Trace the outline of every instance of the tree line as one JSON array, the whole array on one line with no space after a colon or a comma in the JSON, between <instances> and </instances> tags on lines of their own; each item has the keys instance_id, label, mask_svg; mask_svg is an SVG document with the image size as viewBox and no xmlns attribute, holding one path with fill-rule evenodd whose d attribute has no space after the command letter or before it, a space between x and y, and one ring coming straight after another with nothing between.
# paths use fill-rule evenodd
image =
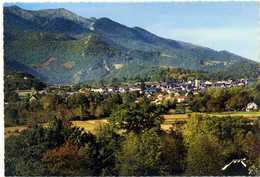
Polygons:
<instances>
[{"instance_id":1,"label":"tree line","mask_svg":"<svg viewBox=\"0 0 260 177\"><path fill-rule=\"evenodd\" d=\"M11 126L27 124L32 124L34 121L42 123L46 122L53 119L55 117L64 118L68 120L84 120L101 118L108 117L111 113L117 106L127 102L133 102L140 95L137 93L113 94L106 94L108 95L97 93L89 92L86 94L80 93L76 93L67 97L65 94L50 93L46 94L35 94L33 97L36 99L31 99L32 96L28 96L27 98L21 99L18 95L13 92L14 94L10 97L7 105L5 105L5 126Z\"/></svg>"},{"instance_id":2,"label":"tree line","mask_svg":"<svg viewBox=\"0 0 260 177\"><path fill-rule=\"evenodd\" d=\"M192 110L195 112L214 112L235 111L244 111L246 108L248 104L253 102L257 104L258 105L260 105L260 85L259 83L255 85L250 87L236 87L227 89L213 88L208 90L204 93L202 93L194 97L192 101Z\"/></svg>"}]
</instances>

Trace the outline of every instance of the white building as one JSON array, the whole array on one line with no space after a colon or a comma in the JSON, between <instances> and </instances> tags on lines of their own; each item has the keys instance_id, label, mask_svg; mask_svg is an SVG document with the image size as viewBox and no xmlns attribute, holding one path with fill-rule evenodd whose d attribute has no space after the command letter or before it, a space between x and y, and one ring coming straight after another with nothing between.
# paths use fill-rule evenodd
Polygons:
<instances>
[{"instance_id":1,"label":"white building","mask_svg":"<svg viewBox=\"0 0 260 177\"><path fill-rule=\"evenodd\" d=\"M257 111L258 109L258 105L255 103L249 103L246 108L247 113L248 112L251 111Z\"/></svg>"},{"instance_id":2,"label":"white building","mask_svg":"<svg viewBox=\"0 0 260 177\"><path fill-rule=\"evenodd\" d=\"M101 88L91 88L91 91L96 92L103 93L105 91Z\"/></svg>"},{"instance_id":3,"label":"white building","mask_svg":"<svg viewBox=\"0 0 260 177\"><path fill-rule=\"evenodd\" d=\"M213 83L209 81L207 81L206 80L205 85L210 86L212 86Z\"/></svg>"},{"instance_id":4,"label":"white building","mask_svg":"<svg viewBox=\"0 0 260 177\"><path fill-rule=\"evenodd\" d=\"M195 82L195 86L197 89L200 85L200 80L196 79Z\"/></svg>"}]
</instances>

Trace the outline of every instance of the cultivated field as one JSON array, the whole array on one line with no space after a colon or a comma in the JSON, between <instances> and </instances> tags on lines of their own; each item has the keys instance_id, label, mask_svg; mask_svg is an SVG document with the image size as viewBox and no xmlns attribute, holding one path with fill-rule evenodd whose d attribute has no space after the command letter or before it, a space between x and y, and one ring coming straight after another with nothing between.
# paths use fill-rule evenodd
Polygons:
<instances>
[{"instance_id":1,"label":"cultivated field","mask_svg":"<svg viewBox=\"0 0 260 177\"><path fill-rule=\"evenodd\" d=\"M243 117L247 119L256 120L259 116L260 118L260 112L222 112L218 113L210 113L206 115L222 117L223 116L239 116ZM189 119L192 115L199 114L204 115L207 113L190 113L188 114L171 114L163 115L164 120L165 118L165 123L173 122L178 121L185 121L189 120Z\"/></svg>"},{"instance_id":2,"label":"cultivated field","mask_svg":"<svg viewBox=\"0 0 260 177\"><path fill-rule=\"evenodd\" d=\"M164 121L164 122L161 126L162 129L166 131L171 129L172 125L172 123L177 122L184 121L188 121L192 115L197 114L204 114L202 113L193 113L189 114L177 114L163 115ZM72 121L73 125L76 126L83 128L85 129L83 130L89 131L95 133L95 130L101 125L108 122L107 121L106 119L100 119L98 120L79 121ZM260 117L260 112L227 112L225 113L215 113L209 114L207 115L216 116L220 116L218 117L224 116L228 116L226 115L233 116L241 116L247 119L254 120L258 119L256 118L259 117Z\"/></svg>"},{"instance_id":3,"label":"cultivated field","mask_svg":"<svg viewBox=\"0 0 260 177\"><path fill-rule=\"evenodd\" d=\"M18 126L14 127L5 127L4 132L5 138L9 137L11 135L17 135L22 131L28 128L27 126Z\"/></svg>"},{"instance_id":4,"label":"cultivated field","mask_svg":"<svg viewBox=\"0 0 260 177\"><path fill-rule=\"evenodd\" d=\"M172 125L172 123L177 122L179 122L188 121L192 115L199 114L205 114L203 113L193 113L189 114L173 114L163 115L164 121L164 122L161 126L162 129L166 131L171 129ZM103 124L107 123L108 121L105 119L98 119L96 120L76 121L72 121L72 125L75 126L82 128L86 131L91 131L89 132L95 133L97 128ZM218 117L224 116L228 116L226 115L233 116L241 116L247 119L254 120L256 120L259 116L260 118L260 112L225 112L221 113L212 113L207 115L216 116L220 116ZM5 130L5 137L7 137L11 135L14 135L19 133L23 130L27 129L27 127L25 126L18 126L14 127L6 127Z\"/></svg>"},{"instance_id":5,"label":"cultivated field","mask_svg":"<svg viewBox=\"0 0 260 177\"><path fill-rule=\"evenodd\" d=\"M82 128L86 131L91 131L89 132L95 133L96 129L100 126L108 122L106 119L97 119L99 120L95 120L79 121L72 121L72 125L75 126Z\"/></svg>"}]
</instances>

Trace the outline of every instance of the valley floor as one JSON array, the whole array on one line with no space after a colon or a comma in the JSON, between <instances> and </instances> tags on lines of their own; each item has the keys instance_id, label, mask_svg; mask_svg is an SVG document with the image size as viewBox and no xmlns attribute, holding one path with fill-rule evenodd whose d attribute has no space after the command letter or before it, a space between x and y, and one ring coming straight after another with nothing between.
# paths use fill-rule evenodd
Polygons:
<instances>
[{"instance_id":1,"label":"valley floor","mask_svg":"<svg viewBox=\"0 0 260 177\"><path fill-rule=\"evenodd\" d=\"M165 123L161 124L161 128L165 131L169 131L173 127L173 123L180 122L184 122L188 121L191 116L195 114L207 114L205 113L198 113L194 112L196 113L182 114L170 114L162 115L163 119L164 117L164 122ZM86 131L90 131L91 133L95 133L98 127L108 122L107 119L97 119L93 120L77 121L72 121L72 125L82 128ZM260 117L260 112L220 112L216 113L210 113L206 115L208 115L221 117L222 116L241 116L247 119L251 120L255 120ZM28 128L27 126L16 126L14 127L5 127L5 138L6 138L12 135L16 135L20 132Z\"/></svg>"}]
</instances>

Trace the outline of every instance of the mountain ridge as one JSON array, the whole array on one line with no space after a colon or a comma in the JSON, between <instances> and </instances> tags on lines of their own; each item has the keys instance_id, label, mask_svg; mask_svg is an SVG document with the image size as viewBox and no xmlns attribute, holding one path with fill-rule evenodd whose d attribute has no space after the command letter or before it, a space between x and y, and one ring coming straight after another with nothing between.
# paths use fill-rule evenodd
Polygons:
<instances>
[{"instance_id":1,"label":"mountain ridge","mask_svg":"<svg viewBox=\"0 0 260 177\"><path fill-rule=\"evenodd\" d=\"M163 38L152 33L140 27L128 27L105 17L101 18L87 18L79 16L63 8L55 9L49 9L34 11L26 10L15 6L13 7L4 7L4 59L8 61L15 61L21 63L27 67L32 68L46 78L46 82L53 83L71 83L86 82L89 80L113 79L113 73L119 69L115 67L121 65L120 70L124 70L125 66L142 66L154 68L164 66L212 72L218 72L234 66L238 63L247 63L251 68L258 63L253 61L226 51L218 51L205 47L199 46L185 42ZM55 58L55 60L49 63L47 67L34 67L39 66L49 58ZM129 77L132 77L130 72Z\"/></svg>"}]
</instances>

